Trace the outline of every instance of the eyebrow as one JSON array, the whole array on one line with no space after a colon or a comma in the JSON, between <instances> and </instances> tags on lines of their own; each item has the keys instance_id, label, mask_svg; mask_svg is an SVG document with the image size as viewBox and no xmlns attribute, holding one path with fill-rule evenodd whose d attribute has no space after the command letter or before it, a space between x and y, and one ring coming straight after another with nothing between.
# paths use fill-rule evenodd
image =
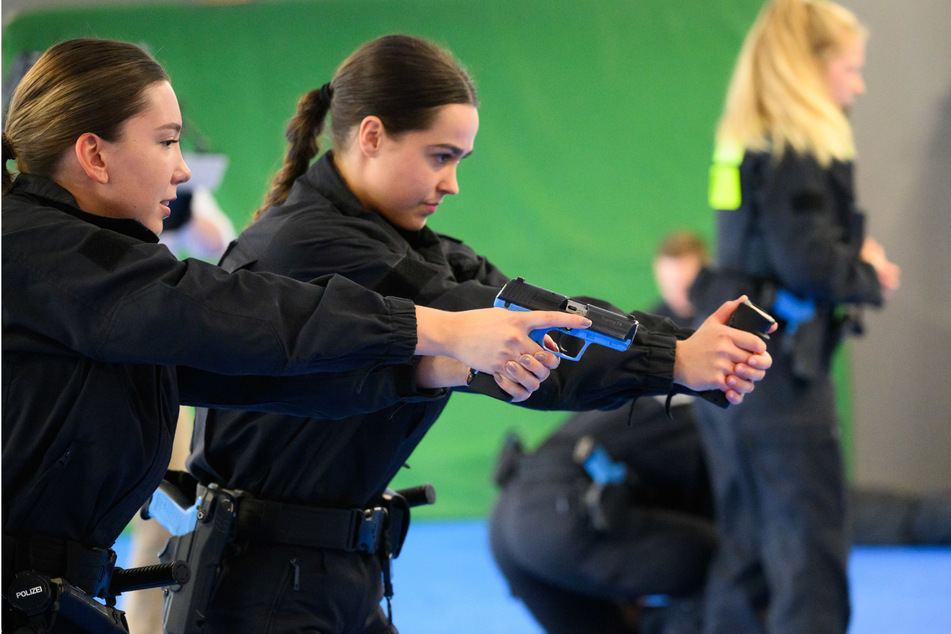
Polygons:
<instances>
[{"instance_id":1,"label":"eyebrow","mask_svg":"<svg viewBox=\"0 0 951 634\"><path fill-rule=\"evenodd\" d=\"M178 133L180 133L182 129L182 125L175 123L170 123L160 126L155 129L157 131L169 130Z\"/></svg>"},{"instance_id":2,"label":"eyebrow","mask_svg":"<svg viewBox=\"0 0 951 634\"><path fill-rule=\"evenodd\" d=\"M471 155L473 151L466 152L461 148L457 146L450 144L434 144L429 147L436 149L443 149L448 151L457 157L461 158L465 158Z\"/></svg>"}]
</instances>

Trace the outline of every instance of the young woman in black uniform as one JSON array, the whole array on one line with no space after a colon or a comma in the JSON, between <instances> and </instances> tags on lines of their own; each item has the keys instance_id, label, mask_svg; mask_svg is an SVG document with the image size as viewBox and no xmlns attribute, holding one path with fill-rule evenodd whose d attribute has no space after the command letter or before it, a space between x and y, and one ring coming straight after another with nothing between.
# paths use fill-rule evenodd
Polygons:
<instances>
[{"instance_id":1,"label":"young woman in black uniform","mask_svg":"<svg viewBox=\"0 0 951 634\"><path fill-rule=\"evenodd\" d=\"M710 203L718 210L717 271L701 279L694 291L698 308L711 306L736 293L745 293L779 319L780 328L767 344L776 364L744 406L726 411L696 410L712 474L721 544L708 580L704 622L706 632L846 632L849 619L844 479L830 361L843 335L859 328L859 306L878 305L898 286L899 272L876 242L864 237L864 215L856 208L853 181L853 138L846 111L855 97L864 91L862 72L866 35L851 12L828 1L776 0L765 6L744 43L733 75L718 133Z\"/></svg>"},{"instance_id":2,"label":"young woman in black uniform","mask_svg":"<svg viewBox=\"0 0 951 634\"><path fill-rule=\"evenodd\" d=\"M416 37L386 36L365 44L343 62L331 82L302 96L287 132L291 147L255 222L242 233L221 262L227 270L273 271L301 279L334 271L381 293L409 298L421 305L457 311L488 306L509 277L458 240L431 231L424 225L445 196L457 193L456 167L472 150L478 126L477 97L469 77L446 51ZM447 404L442 400L400 405L375 414L350 417L344 425L330 426L321 420L214 410L199 415L189 470L201 480L243 490L272 503L275 517L285 508L296 517L321 509L364 509L377 504L387 485ZM242 535L240 525L233 554L227 557L206 617L208 632L227 632L250 627L256 631L395 632L381 608L383 555L315 545L306 541ZM727 303L693 335L658 318L638 313L641 327L630 352L621 353L590 348L580 362L562 364L525 403L538 409L610 407L638 395L669 392L675 382L695 389L724 389L738 403L771 362L759 338L723 326L737 301ZM311 165L328 112L334 147Z\"/></svg>"},{"instance_id":3,"label":"young woman in black uniform","mask_svg":"<svg viewBox=\"0 0 951 634\"><path fill-rule=\"evenodd\" d=\"M248 408L334 418L410 401L441 400L443 386L453 385L473 367L500 374L506 361L526 355L531 361L499 383L519 400L526 397L557 362L527 336L543 322L585 327L577 316L535 313L513 320L505 309L458 314L416 307L406 299L384 298L338 275L304 283L270 274L234 273L194 260L179 261L156 241L177 186L190 177L178 145L181 117L173 88L161 66L135 45L101 40L73 40L50 48L24 77L13 96L3 132L2 276L3 334L3 576L6 585L18 571L30 570L65 579L92 594L109 565L109 547L165 475L179 403ZM20 618L8 603L4 585L4 629L13 630ZM357 398L339 399L339 392L358 380ZM17 160L17 176L6 170L8 160Z\"/></svg>"}]
</instances>

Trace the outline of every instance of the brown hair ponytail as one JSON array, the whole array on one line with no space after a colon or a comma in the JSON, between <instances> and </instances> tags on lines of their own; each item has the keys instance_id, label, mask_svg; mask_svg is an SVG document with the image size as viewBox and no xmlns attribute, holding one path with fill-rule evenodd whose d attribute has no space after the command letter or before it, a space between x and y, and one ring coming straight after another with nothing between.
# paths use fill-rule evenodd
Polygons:
<instances>
[{"instance_id":1,"label":"brown hair ponytail","mask_svg":"<svg viewBox=\"0 0 951 634\"><path fill-rule=\"evenodd\" d=\"M269 207L283 203L286 199L294 181L306 171L311 161L319 152L319 138L323 130L325 118L329 110L332 91L329 83L320 89L313 90L305 94L299 99L296 113L289 123L285 135L289 143L282 167L273 177L271 188L265 198L263 205L254 213L253 220L257 220Z\"/></svg>"},{"instance_id":2,"label":"brown hair ponytail","mask_svg":"<svg viewBox=\"0 0 951 634\"><path fill-rule=\"evenodd\" d=\"M284 203L295 179L302 175L318 152L318 140L329 108L331 120L331 135L335 147L342 150L348 146L354 129L369 115L380 117L388 135L395 136L409 131L427 129L433 122L438 108L451 104L479 105L471 78L449 52L430 42L408 35L388 35L373 40L360 47L340 65L331 83L305 94L299 101L297 112L288 125L286 136L290 144L282 167L275 176L263 205L254 215L255 221L271 206Z\"/></svg>"}]
</instances>

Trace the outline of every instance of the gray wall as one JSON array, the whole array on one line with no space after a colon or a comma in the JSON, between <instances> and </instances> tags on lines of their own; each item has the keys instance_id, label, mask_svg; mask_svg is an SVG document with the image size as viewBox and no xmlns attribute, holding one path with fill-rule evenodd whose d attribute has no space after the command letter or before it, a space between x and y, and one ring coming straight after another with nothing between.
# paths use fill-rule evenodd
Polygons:
<instances>
[{"instance_id":1,"label":"gray wall","mask_svg":"<svg viewBox=\"0 0 951 634\"><path fill-rule=\"evenodd\" d=\"M881 0L843 0L870 29L866 69L867 95L856 104L853 117L859 154L857 178L859 197L870 217L870 233L882 243L891 259L902 267L902 287L884 310L868 314L866 337L851 343L855 476L858 483L886 485L913 491L951 485L951 248L951 0L916 0L910 3Z\"/></svg>"}]
</instances>

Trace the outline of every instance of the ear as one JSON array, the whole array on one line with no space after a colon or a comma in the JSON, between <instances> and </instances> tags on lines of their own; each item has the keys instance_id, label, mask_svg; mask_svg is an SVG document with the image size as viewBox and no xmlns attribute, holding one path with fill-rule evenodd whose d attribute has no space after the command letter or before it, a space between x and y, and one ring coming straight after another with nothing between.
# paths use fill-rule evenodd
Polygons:
<instances>
[{"instance_id":1,"label":"ear","mask_svg":"<svg viewBox=\"0 0 951 634\"><path fill-rule=\"evenodd\" d=\"M93 133L84 133L77 140L74 146L74 152L81 167L88 177L101 184L105 184L109 181L107 166L102 153L104 140Z\"/></svg>"},{"instance_id":2,"label":"ear","mask_svg":"<svg viewBox=\"0 0 951 634\"><path fill-rule=\"evenodd\" d=\"M357 137L357 141L362 153L368 156L375 156L379 153L382 142L385 136L385 129L381 120L377 117L372 115L364 118L359 127Z\"/></svg>"}]
</instances>

